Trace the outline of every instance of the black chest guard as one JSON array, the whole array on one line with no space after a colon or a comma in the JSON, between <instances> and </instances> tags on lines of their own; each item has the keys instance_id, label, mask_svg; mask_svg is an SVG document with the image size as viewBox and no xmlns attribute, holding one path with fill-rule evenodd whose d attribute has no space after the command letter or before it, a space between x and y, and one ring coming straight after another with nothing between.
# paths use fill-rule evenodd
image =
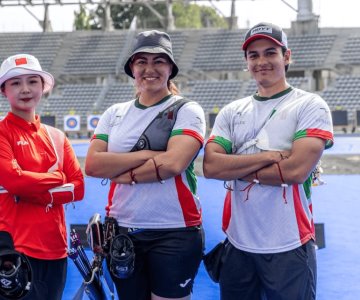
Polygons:
<instances>
[{"instance_id":1,"label":"black chest guard","mask_svg":"<svg viewBox=\"0 0 360 300\"><path fill-rule=\"evenodd\" d=\"M183 105L189 101L183 98L176 101L158 114L151 122L144 131L137 142L131 150L133 152L143 150L166 151L168 141L170 137L171 132L176 121L177 115L178 112Z\"/></svg>"}]
</instances>

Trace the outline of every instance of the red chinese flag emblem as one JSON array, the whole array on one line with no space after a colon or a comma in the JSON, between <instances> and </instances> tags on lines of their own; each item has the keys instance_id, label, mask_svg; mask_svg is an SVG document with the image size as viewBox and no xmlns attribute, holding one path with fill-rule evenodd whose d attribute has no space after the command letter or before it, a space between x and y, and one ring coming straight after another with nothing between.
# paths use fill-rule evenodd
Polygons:
<instances>
[{"instance_id":1,"label":"red chinese flag emblem","mask_svg":"<svg viewBox=\"0 0 360 300\"><path fill-rule=\"evenodd\" d=\"M26 57L22 57L22 58L15 59L15 62L16 66L20 65L27 64L27 60Z\"/></svg>"}]
</instances>

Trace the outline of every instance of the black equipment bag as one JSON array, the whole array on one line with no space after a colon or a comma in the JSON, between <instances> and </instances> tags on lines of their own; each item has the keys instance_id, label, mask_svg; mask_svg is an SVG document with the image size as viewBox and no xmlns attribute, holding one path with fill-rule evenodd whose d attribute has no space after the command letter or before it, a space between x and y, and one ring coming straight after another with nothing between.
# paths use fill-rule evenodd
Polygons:
<instances>
[{"instance_id":1,"label":"black equipment bag","mask_svg":"<svg viewBox=\"0 0 360 300\"><path fill-rule=\"evenodd\" d=\"M225 241L222 241L216 245L213 249L203 256L203 262L206 270L209 276L215 283L219 282L220 273L223 261L225 250L229 242L226 238Z\"/></svg>"},{"instance_id":2,"label":"black equipment bag","mask_svg":"<svg viewBox=\"0 0 360 300\"><path fill-rule=\"evenodd\" d=\"M133 274L135 266L135 252L133 243L129 235L125 234L119 234L111 241L110 254L110 270L112 274L116 277L121 279L128 278Z\"/></svg>"},{"instance_id":3,"label":"black equipment bag","mask_svg":"<svg viewBox=\"0 0 360 300\"><path fill-rule=\"evenodd\" d=\"M0 231L0 299L21 299L29 293L31 289L32 271L30 264L26 256L21 253L15 250L13 241L12 237L8 232L4 231Z\"/></svg>"}]
</instances>

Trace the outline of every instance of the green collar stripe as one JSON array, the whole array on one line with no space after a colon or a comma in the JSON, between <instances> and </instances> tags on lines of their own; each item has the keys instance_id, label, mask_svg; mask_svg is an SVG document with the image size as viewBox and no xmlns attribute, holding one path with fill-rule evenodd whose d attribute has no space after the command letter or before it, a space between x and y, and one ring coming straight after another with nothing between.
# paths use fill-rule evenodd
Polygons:
<instances>
[{"instance_id":1,"label":"green collar stripe","mask_svg":"<svg viewBox=\"0 0 360 300\"><path fill-rule=\"evenodd\" d=\"M147 108L159 105L163 103L173 96L172 94L166 96L158 102L150 106L147 106L143 105L139 102L139 98L138 97L135 101L135 106L140 109L147 109Z\"/></svg>"},{"instance_id":2,"label":"green collar stripe","mask_svg":"<svg viewBox=\"0 0 360 300\"><path fill-rule=\"evenodd\" d=\"M265 101L267 100L279 98L287 94L293 90L293 86L292 88L291 86L285 90L274 95L270 97L262 97L257 94L256 93L253 97L257 100L261 101Z\"/></svg>"}]
</instances>

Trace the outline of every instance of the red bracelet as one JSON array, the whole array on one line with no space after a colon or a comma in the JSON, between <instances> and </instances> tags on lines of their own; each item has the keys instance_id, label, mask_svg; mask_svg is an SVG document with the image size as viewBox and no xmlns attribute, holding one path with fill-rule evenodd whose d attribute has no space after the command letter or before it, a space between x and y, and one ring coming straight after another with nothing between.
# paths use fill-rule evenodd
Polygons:
<instances>
[{"instance_id":1,"label":"red bracelet","mask_svg":"<svg viewBox=\"0 0 360 300\"><path fill-rule=\"evenodd\" d=\"M159 173L159 169L161 165L159 166L158 167L154 158L151 158L154 164L155 168L156 176L158 180L161 184L164 184L165 182L161 177Z\"/></svg>"},{"instance_id":2,"label":"red bracelet","mask_svg":"<svg viewBox=\"0 0 360 300\"><path fill-rule=\"evenodd\" d=\"M132 168L129 172L131 180L131 183L129 184L134 185L138 183L138 182L135 177L135 175L133 171L133 170Z\"/></svg>"},{"instance_id":3,"label":"red bracelet","mask_svg":"<svg viewBox=\"0 0 360 300\"><path fill-rule=\"evenodd\" d=\"M281 186L284 187L288 187L288 184L285 183L282 173L280 166L278 162L276 162L277 167L278 167L280 178L282 182Z\"/></svg>"},{"instance_id":4,"label":"red bracelet","mask_svg":"<svg viewBox=\"0 0 360 300\"><path fill-rule=\"evenodd\" d=\"M287 203L286 194L286 187L288 187L288 184L285 183L282 173L280 166L278 162L276 162L276 164L278 168L279 173L281 181L282 181L281 187L283 188L283 198L285 202L286 203Z\"/></svg>"}]
</instances>

